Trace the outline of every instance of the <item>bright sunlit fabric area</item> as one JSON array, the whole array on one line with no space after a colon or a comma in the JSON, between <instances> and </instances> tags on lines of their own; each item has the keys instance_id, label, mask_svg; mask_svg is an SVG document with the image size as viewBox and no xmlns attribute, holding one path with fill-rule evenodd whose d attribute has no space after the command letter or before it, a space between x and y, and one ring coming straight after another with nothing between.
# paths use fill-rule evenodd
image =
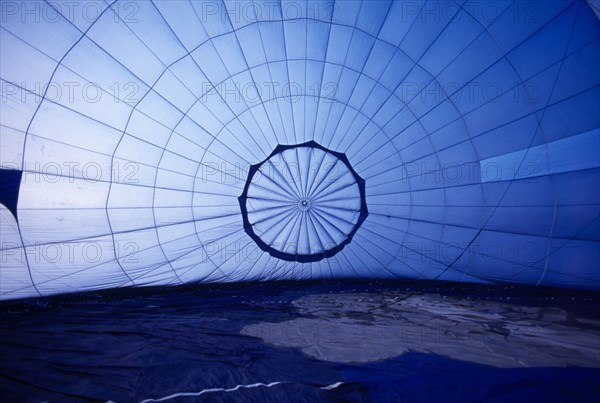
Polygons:
<instances>
[{"instance_id":1,"label":"bright sunlit fabric area","mask_svg":"<svg viewBox=\"0 0 600 403\"><path fill-rule=\"evenodd\" d=\"M597 1L569 1L229 1L213 1L1 2L1 78L0 230L1 246L0 299L14 299L110 288L276 280L350 279L425 279L487 284L510 283L600 290L600 26Z\"/></svg>"}]
</instances>

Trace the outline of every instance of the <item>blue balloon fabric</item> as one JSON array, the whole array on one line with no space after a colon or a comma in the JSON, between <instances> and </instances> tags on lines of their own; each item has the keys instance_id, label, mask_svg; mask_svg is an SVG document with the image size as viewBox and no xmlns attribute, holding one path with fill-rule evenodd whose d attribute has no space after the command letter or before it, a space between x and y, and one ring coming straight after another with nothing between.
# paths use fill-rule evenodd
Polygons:
<instances>
[{"instance_id":1,"label":"blue balloon fabric","mask_svg":"<svg viewBox=\"0 0 600 403\"><path fill-rule=\"evenodd\" d=\"M369 279L426 279L600 289L600 28L598 3L582 1L259 1L223 1L1 2L1 86L0 225L1 245L0 300L101 289L188 283L348 278Z\"/></svg>"}]
</instances>

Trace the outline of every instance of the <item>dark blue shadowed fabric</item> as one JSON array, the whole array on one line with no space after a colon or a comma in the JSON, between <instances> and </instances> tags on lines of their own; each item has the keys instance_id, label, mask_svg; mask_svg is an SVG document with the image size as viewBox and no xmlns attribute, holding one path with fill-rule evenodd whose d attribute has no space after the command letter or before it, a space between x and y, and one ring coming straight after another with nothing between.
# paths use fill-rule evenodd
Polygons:
<instances>
[{"instance_id":1,"label":"dark blue shadowed fabric","mask_svg":"<svg viewBox=\"0 0 600 403\"><path fill-rule=\"evenodd\" d=\"M0 169L0 204L6 207L16 220L18 220L17 213L17 207L20 184L21 184L22 172L17 170Z\"/></svg>"}]
</instances>

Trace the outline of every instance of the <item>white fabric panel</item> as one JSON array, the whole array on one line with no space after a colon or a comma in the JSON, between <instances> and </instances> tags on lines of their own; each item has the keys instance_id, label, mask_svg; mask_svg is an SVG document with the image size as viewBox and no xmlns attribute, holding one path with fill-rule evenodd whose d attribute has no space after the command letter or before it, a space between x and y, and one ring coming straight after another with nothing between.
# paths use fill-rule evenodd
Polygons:
<instances>
[{"instance_id":1,"label":"white fabric panel","mask_svg":"<svg viewBox=\"0 0 600 403\"><path fill-rule=\"evenodd\" d=\"M0 261L2 264L0 287L0 292L4 295L12 295L12 298L20 298L35 295L39 295L34 286L31 280L25 254L20 237L17 223L15 218L9 210L3 206L0 206Z\"/></svg>"}]
</instances>

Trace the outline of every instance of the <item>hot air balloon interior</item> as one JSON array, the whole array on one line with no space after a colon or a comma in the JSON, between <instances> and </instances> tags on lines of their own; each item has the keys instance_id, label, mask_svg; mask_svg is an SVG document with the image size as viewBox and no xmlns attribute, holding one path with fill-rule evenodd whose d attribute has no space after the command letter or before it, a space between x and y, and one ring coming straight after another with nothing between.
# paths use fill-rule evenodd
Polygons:
<instances>
[{"instance_id":1,"label":"hot air balloon interior","mask_svg":"<svg viewBox=\"0 0 600 403\"><path fill-rule=\"evenodd\" d=\"M361 402L588 402L600 397L600 113L600 0L1 0L0 15L0 401L103 402L203 401L276 402L356 401Z\"/></svg>"}]
</instances>

